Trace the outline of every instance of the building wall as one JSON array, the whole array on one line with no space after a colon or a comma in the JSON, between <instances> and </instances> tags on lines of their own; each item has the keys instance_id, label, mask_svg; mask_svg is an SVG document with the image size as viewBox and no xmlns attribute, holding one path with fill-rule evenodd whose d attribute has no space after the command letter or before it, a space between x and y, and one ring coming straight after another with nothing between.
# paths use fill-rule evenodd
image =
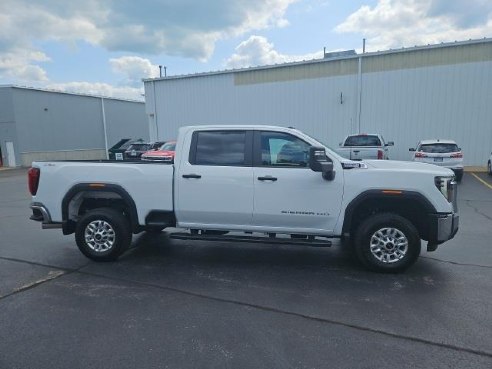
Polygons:
<instances>
[{"instance_id":1,"label":"building wall","mask_svg":"<svg viewBox=\"0 0 492 369\"><path fill-rule=\"evenodd\" d=\"M12 88L0 88L0 146L2 166L8 166L8 162L6 142L13 142L16 162L19 164L20 158L19 152L17 148L18 146L17 136L14 111L12 101Z\"/></svg>"},{"instance_id":2,"label":"building wall","mask_svg":"<svg viewBox=\"0 0 492 369\"><path fill-rule=\"evenodd\" d=\"M430 138L455 139L464 151L465 165L484 165L492 148L492 103L492 40L371 54L329 61L320 61L238 71L145 81L146 109L151 133L160 139L175 138L178 128L185 125L216 124L270 124L296 127L335 148L346 134L361 132L381 133L388 140L395 141L395 147L391 148L390 158L408 161L410 156L407 148L414 147L418 140ZM359 59L361 71L359 84Z\"/></svg>"},{"instance_id":3,"label":"building wall","mask_svg":"<svg viewBox=\"0 0 492 369\"><path fill-rule=\"evenodd\" d=\"M118 100L112 99L104 99L104 103L106 118L108 146L109 148L118 142L122 138L132 138L136 139L140 138L146 141L149 141L149 131L147 123L147 119L145 113L145 107L144 103Z\"/></svg>"},{"instance_id":4,"label":"building wall","mask_svg":"<svg viewBox=\"0 0 492 369\"><path fill-rule=\"evenodd\" d=\"M106 158L102 107L101 98L96 97L20 88L0 88L0 92L9 89L12 93L11 103L0 96L1 104L10 105L9 110L14 117L18 140L15 144L18 154L17 165L30 166L34 160L101 159ZM104 98L104 109L106 120L108 143L109 148L122 137L148 139L148 127L145 114L145 108L143 103Z\"/></svg>"},{"instance_id":5,"label":"building wall","mask_svg":"<svg viewBox=\"0 0 492 369\"><path fill-rule=\"evenodd\" d=\"M292 126L332 143L338 142L342 136L350 133L355 122L356 109L354 103L357 86L356 75L293 81L278 83L263 83L259 85L248 84L235 86L233 73L192 79L179 79L156 83L155 95L156 107L155 113L159 139L167 139L176 138L178 128L187 125L228 124L256 124ZM150 82L146 82L146 102L153 99L153 89ZM148 114L153 114L150 103ZM340 104L340 94L344 103Z\"/></svg>"}]
</instances>

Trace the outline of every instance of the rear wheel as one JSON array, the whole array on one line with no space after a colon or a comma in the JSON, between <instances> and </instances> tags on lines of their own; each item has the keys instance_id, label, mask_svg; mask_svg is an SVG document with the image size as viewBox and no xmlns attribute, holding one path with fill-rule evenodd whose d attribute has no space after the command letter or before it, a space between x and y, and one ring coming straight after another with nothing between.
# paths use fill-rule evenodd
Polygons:
<instances>
[{"instance_id":1,"label":"rear wheel","mask_svg":"<svg viewBox=\"0 0 492 369\"><path fill-rule=\"evenodd\" d=\"M492 165L490 161L488 163L488 174L491 175L492 175Z\"/></svg>"},{"instance_id":2,"label":"rear wheel","mask_svg":"<svg viewBox=\"0 0 492 369\"><path fill-rule=\"evenodd\" d=\"M128 249L131 243L132 233L131 233L128 221L122 213L110 208L99 208L87 211L76 224L75 237L78 248L85 256L95 261L110 261L115 260L124 252Z\"/></svg>"},{"instance_id":3,"label":"rear wheel","mask_svg":"<svg viewBox=\"0 0 492 369\"><path fill-rule=\"evenodd\" d=\"M413 264L420 254L421 244L419 233L413 224L405 218L393 213L382 213L370 217L361 223L355 232L353 247L358 260L366 267L374 271L394 273L402 272Z\"/></svg>"}]
</instances>

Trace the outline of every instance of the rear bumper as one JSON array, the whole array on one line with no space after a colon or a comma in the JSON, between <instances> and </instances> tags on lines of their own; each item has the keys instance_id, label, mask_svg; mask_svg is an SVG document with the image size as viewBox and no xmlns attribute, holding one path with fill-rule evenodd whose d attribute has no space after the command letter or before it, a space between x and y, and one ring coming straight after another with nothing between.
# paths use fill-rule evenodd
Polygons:
<instances>
[{"instance_id":1,"label":"rear bumper","mask_svg":"<svg viewBox=\"0 0 492 369\"><path fill-rule=\"evenodd\" d=\"M50 214L48 210L42 203L38 203L34 202L35 203L31 203L30 207L32 211L32 215L31 215L30 219L35 221L42 222L42 228L45 229L58 228L62 228L62 224L53 222L52 221Z\"/></svg>"},{"instance_id":2,"label":"rear bumper","mask_svg":"<svg viewBox=\"0 0 492 369\"><path fill-rule=\"evenodd\" d=\"M446 214L431 214L429 217L430 225L429 244L440 244L444 242L453 238L456 234L459 228L459 215L456 213L450 213Z\"/></svg>"}]
</instances>

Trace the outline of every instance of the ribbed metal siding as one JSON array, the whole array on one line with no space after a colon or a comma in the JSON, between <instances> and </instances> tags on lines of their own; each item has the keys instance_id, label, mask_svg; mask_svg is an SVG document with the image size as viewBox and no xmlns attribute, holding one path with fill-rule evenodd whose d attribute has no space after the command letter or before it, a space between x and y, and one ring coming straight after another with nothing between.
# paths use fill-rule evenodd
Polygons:
<instances>
[{"instance_id":1,"label":"ribbed metal siding","mask_svg":"<svg viewBox=\"0 0 492 369\"><path fill-rule=\"evenodd\" d=\"M188 125L227 124L255 124L293 126L321 139L331 145L337 144L341 138L352 131L355 124L356 75L272 83L236 85L232 74L155 82L156 114L158 122L160 139L175 138L179 127ZM146 82L146 96L152 96L152 82Z\"/></svg>"},{"instance_id":2,"label":"ribbed metal siding","mask_svg":"<svg viewBox=\"0 0 492 369\"><path fill-rule=\"evenodd\" d=\"M363 74L362 87L361 132L380 132L389 140L395 140L395 147L391 148L390 157L401 160L408 160L411 156L407 148L414 147L419 140L438 138L455 140L464 152L464 161L466 165L485 165L487 157L492 148L492 62L481 62L412 69L405 69L383 72Z\"/></svg>"},{"instance_id":3,"label":"ribbed metal siding","mask_svg":"<svg viewBox=\"0 0 492 369\"><path fill-rule=\"evenodd\" d=\"M492 148L492 41L480 43L396 52L362 57L362 83L360 132L381 133L388 140L395 141L395 146L389 150L391 159L406 160L410 158L409 147L414 147L418 140L429 138L448 138L456 140L464 151L466 165L484 165ZM359 131L357 108L357 58L256 70L145 82L148 115L153 109L155 87L155 116L159 139L175 138L178 128L185 125L216 124L270 124L296 127L334 147L348 134Z\"/></svg>"},{"instance_id":4,"label":"ribbed metal siding","mask_svg":"<svg viewBox=\"0 0 492 369\"><path fill-rule=\"evenodd\" d=\"M64 150L105 149L102 113L101 98L18 88L12 88L13 94L13 105L20 152L46 152ZM124 137L149 139L148 127L145 114L145 108L143 103L123 101L111 99L104 99L108 139L108 145L111 146Z\"/></svg>"}]
</instances>

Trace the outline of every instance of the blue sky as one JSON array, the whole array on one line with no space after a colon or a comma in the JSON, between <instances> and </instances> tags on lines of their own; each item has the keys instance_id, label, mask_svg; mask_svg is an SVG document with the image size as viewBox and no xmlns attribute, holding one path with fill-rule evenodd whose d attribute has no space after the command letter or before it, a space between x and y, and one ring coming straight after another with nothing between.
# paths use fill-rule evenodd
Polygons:
<instances>
[{"instance_id":1,"label":"blue sky","mask_svg":"<svg viewBox=\"0 0 492 369\"><path fill-rule=\"evenodd\" d=\"M362 38L367 38L367 50L373 51L458 40L492 37L492 2L484 0L229 0L87 0L80 2L57 0L1 0L0 8L0 84L13 84L119 97L142 99L142 78L157 77L159 64L167 66L168 75L173 75L278 63L322 57L323 46L329 51L352 49L361 50Z\"/></svg>"}]
</instances>

